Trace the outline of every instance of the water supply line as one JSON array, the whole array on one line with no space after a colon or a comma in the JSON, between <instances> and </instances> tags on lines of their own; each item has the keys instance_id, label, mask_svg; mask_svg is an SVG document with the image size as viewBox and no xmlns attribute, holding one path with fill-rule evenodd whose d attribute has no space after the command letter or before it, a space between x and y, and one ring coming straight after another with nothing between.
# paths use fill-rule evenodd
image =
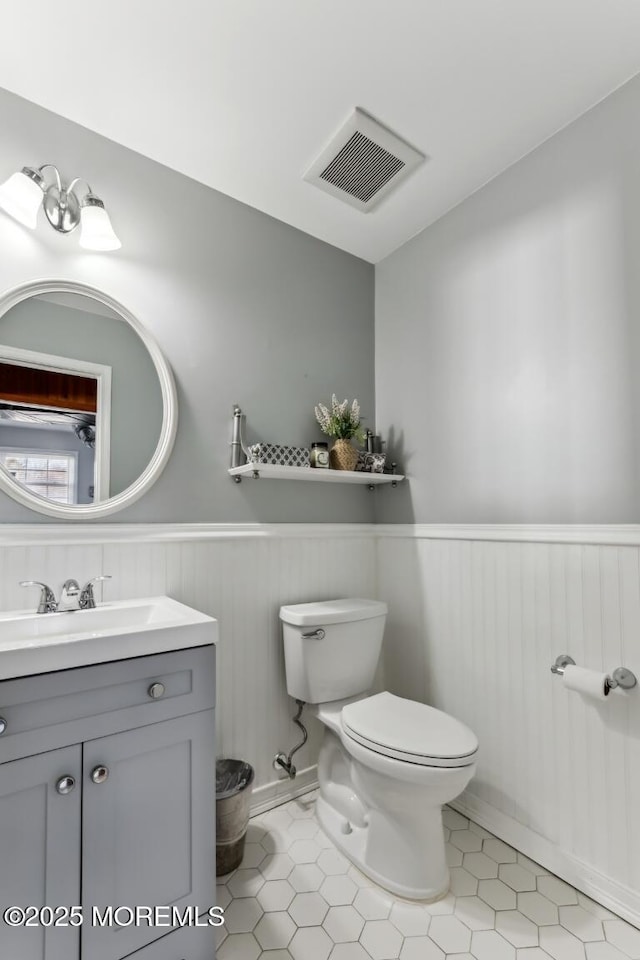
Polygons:
<instances>
[{"instance_id":1,"label":"water supply line","mask_svg":"<svg viewBox=\"0 0 640 960\"><path fill-rule=\"evenodd\" d=\"M297 714L292 718L294 724L296 724L302 733L303 739L286 755L282 752L277 754L274 759L273 765L276 770L283 769L288 775L290 779L295 779L297 771L292 761L293 755L304 746L308 738L308 734L304 725L300 719L305 705L304 701L296 699L296 703L298 706Z\"/></svg>"}]
</instances>

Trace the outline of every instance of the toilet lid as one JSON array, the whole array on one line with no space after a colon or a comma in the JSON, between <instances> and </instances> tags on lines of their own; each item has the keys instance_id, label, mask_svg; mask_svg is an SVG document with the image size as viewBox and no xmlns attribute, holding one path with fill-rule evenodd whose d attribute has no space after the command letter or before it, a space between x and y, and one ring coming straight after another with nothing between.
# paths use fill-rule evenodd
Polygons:
<instances>
[{"instance_id":1,"label":"toilet lid","mask_svg":"<svg viewBox=\"0 0 640 960\"><path fill-rule=\"evenodd\" d=\"M433 707L384 692L344 706L341 713L343 729L348 736L372 750L388 756L422 765L447 767L464 766L473 762L479 744L474 733L460 721Z\"/></svg>"}]
</instances>

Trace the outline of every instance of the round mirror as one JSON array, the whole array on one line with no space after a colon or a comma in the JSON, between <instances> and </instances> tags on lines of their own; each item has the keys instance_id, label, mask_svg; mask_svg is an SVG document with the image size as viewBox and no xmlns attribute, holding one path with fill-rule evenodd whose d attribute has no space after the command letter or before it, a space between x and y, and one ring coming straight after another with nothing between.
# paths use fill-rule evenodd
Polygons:
<instances>
[{"instance_id":1,"label":"round mirror","mask_svg":"<svg viewBox=\"0 0 640 960\"><path fill-rule=\"evenodd\" d=\"M0 298L0 487L17 501L49 516L78 519L108 515L135 501L153 484L166 464L174 442L177 423L177 398L171 371L153 337L129 311L111 297L87 285L66 281L38 281L17 287Z\"/></svg>"}]
</instances>

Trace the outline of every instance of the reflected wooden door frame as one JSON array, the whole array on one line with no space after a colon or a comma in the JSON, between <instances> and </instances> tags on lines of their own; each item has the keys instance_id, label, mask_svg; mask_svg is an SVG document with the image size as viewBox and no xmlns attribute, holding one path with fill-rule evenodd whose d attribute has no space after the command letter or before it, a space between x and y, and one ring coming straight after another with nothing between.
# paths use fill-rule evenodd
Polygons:
<instances>
[{"instance_id":1,"label":"reflected wooden door frame","mask_svg":"<svg viewBox=\"0 0 640 960\"><path fill-rule=\"evenodd\" d=\"M0 344L0 361L17 365L80 376L94 378L97 382L96 439L94 455L94 503L98 503L109 498L110 481L111 391L112 370L110 366L82 360L56 356Z\"/></svg>"}]
</instances>

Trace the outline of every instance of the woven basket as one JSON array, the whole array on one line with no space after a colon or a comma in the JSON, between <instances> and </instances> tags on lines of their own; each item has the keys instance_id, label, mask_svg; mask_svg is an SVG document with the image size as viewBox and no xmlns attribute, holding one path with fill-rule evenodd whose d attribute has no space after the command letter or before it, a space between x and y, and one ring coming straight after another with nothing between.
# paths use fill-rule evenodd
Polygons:
<instances>
[{"instance_id":1,"label":"woven basket","mask_svg":"<svg viewBox=\"0 0 640 960\"><path fill-rule=\"evenodd\" d=\"M354 471L358 459L358 452L352 445L349 440L339 439L335 441L330 453L330 465L333 470L341 470Z\"/></svg>"}]
</instances>

